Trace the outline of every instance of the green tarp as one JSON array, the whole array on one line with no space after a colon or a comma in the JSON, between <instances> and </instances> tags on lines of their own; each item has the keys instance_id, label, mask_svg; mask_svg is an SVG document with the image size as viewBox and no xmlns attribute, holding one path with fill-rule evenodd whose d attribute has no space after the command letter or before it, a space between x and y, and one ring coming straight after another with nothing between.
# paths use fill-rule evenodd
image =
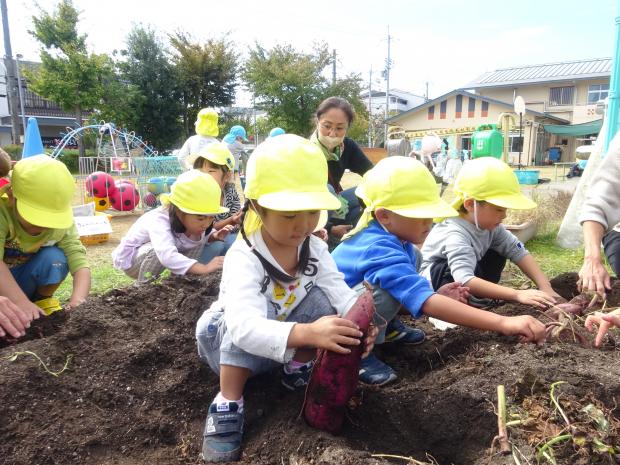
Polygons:
<instances>
[{"instance_id":1,"label":"green tarp","mask_svg":"<svg viewBox=\"0 0 620 465\"><path fill-rule=\"evenodd\" d=\"M573 136L573 137L594 134L598 134L602 126L602 119L586 123L570 125L543 125L544 130L552 134L560 135Z\"/></svg>"}]
</instances>

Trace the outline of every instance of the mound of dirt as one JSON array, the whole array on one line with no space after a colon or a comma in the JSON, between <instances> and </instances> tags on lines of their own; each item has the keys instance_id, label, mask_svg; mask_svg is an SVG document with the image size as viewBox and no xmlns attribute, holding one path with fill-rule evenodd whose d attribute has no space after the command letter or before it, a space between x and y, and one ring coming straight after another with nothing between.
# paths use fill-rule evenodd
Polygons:
<instances>
[{"instance_id":1,"label":"mound of dirt","mask_svg":"<svg viewBox=\"0 0 620 465\"><path fill-rule=\"evenodd\" d=\"M494 408L497 384L505 384L511 425L509 431L519 463L536 463L541 448L559 464L619 463L620 437L619 431L620 369L618 344L610 336L601 351L569 343L550 343L542 347L517 344L514 338L461 328L440 333L421 320L415 324L427 331L428 340L420 346L387 345L377 350L378 356L396 369L400 380L385 387L360 386L358 408L349 412L342 435L335 436L312 429L299 416L305 393L287 391L280 385L277 372L252 379L245 390L246 428L241 464L288 464L292 465L405 463L402 459L374 456L382 454L414 458L423 463L493 465L513 463L513 458L501 456L490 446L498 428ZM194 339L195 323L204 309L217 297L219 275L205 279L169 278L158 284L116 290L94 299L68 316L60 313L36 322L25 341L0 342L0 464L198 464L207 406L218 390L218 379L197 357ZM571 277L564 275L553 281L566 298L577 292ZM496 310L505 314L538 313L521 306L507 305ZM568 425L550 399L551 385L559 380L565 383L554 386L554 396L568 420ZM617 307L620 287L617 280L606 305ZM56 377L47 372L32 354L39 356L50 372L59 371L69 358L67 369ZM13 362L8 358L20 353Z\"/></svg>"}]
</instances>

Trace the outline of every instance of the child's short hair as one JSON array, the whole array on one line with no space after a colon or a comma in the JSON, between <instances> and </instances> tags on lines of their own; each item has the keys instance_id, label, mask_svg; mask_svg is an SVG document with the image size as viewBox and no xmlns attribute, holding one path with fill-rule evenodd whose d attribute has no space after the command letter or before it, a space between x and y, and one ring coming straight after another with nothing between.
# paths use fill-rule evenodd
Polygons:
<instances>
[{"instance_id":1,"label":"child's short hair","mask_svg":"<svg viewBox=\"0 0 620 465\"><path fill-rule=\"evenodd\" d=\"M222 170L224 174L226 174L230 171L227 165L220 165L213 162L203 157L198 157L195 161L193 165L194 170L195 169L202 169L206 165L211 168L217 169L221 169Z\"/></svg>"},{"instance_id":2,"label":"child's short hair","mask_svg":"<svg viewBox=\"0 0 620 465\"><path fill-rule=\"evenodd\" d=\"M178 214L181 210L177 207L174 204L170 203L167 208L168 208L169 217L171 228L174 233L180 234L186 232L186 229L179 217Z\"/></svg>"},{"instance_id":3,"label":"child's short hair","mask_svg":"<svg viewBox=\"0 0 620 465\"><path fill-rule=\"evenodd\" d=\"M467 214L468 212L465 207L464 204L461 204L458 209L459 214L460 213ZM487 203L486 201L482 200L476 200L476 201L479 205L483 205Z\"/></svg>"},{"instance_id":4,"label":"child's short hair","mask_svg":"<svg viewBox=\"0 0 620 465\"><path fill-rule=\"evenodd\" d=\"M0 150L0 177L4 177L7 176L11 168L11 159L7 152L5 152L1 147Z\"/></svg>"}]
</instances>

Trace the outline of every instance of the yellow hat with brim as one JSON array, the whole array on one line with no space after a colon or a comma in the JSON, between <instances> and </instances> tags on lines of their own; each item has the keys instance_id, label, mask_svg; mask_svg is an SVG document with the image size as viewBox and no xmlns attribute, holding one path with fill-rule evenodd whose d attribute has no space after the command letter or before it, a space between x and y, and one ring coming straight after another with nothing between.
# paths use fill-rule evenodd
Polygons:
<instances>
[{"instance_id":1,"label":"yellow hat with brim","mask_svg":"<svg viewBox=\"0 0 620 465\"><path fill-rule=\"evenodd\" d=\"M360 184L356 189L356 195L367 205L355 228L345 236L345 240L363 229L372 221L372 212L379 208L384 208L402 216L413 218L427 218L456 216L459 214L446 202L440 198L439 189L432 175L424 165L415 159L399 156L393 156L382 160L364 175Z\"/></svg>"},{"instance_id":2,"label":"yellow hat with brim","mask_svg":"<svg viewBox=\"0 0 620 465\"><path fill-rule=\"evenodd\" d=\"M197 134L208 137L217 137L219 133L219 129L218 124L219 116L216 110L212 108L206 108L200 110L197 116L197 119L195 123L195 129Z\"/></svg>"},{"instance_id":3,"label":"yellow hat with brim","mask_svg":"<svg viewBox=\"0 0 620 465\"><path fill-rule=\"evenodd\" d=\"M189 214L212 216L228 212L229 209L220 205L221 194L221 190L219 186L212 176L201 171L193 169L178 176L176 182L172 185L170 194L160 194L160 200L164 205L173 204L182 211Z\"/></svg>"},{"instance_id":4,"label":"yellow hat with brim","mask_svg":"<svg viewBox=\"0 0 620 465\"><path fill-rule=\"evenodd\" d=\"M196 153L190 153L186 159L186 164L189 166L194 166L195 161L199 158L203 158L217 165L226 166L229 171L233 171L235 166L235 161L232 154L228 148L227 144L221 143L215 143L209 144Z\"/></svg>"},{"instance_id":5,"label":"yellow hat with brim","mask_svg":"<svg viewBox=\"0 0 620 465\"><path fill-rule=\"evenodd\" d=\"M26 158L16 163L13 169L11 177L11 187L13 195L16 200L17 211L22 218L29 223L36 226L53 229L66 229L72 226L73 222L72 202L75 189L75 180L67 168L62 162L43 154Z\"/></svg>"},{"instance_id":6,"label":"yellow hat with brim","mask_svg":"<svg viewBox=\"0 0 620 465\"><path fill-rule=\"evenodd\" d=\"M246 198L256 201L260 206L277 211L295 211L334 210L340 208L341 204L337 197L330 193L327 187L328 179L328 170L326 161L322 151L317 145L304 138L290 134L285 134L280 136L266 140L255 149L248 161L246 171L246 184L244 192Z\"/></svg>"},{"instance_id":7,"label":"yellow hat with brim","mask_svg":"<svg viewBox=\"0 0 620 465\"><path fill-rule=\"evenodd\" d=\"M467 162L460 171L454 183L454 190L455 198L451 205L456 209L460 208L466 198L472 198L478 201L484 201L503 208L512 209L532 209L538 205L522 193L516 176L511 168L503 161L490 157L482 157Z\"/></svg>"}]
</instances>

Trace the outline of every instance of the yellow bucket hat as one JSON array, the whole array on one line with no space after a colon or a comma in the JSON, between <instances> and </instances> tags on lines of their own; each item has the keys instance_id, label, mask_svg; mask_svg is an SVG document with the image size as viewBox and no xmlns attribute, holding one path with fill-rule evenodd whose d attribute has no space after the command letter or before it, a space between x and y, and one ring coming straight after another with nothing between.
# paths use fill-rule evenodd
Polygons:
<instances>
[{"instance_id":1,"label":"yellow bucket hat","mask_svg":"<svg viewBox=\"0 0 620 465\"><path fill-rule=\"evenodd\" d=\"M180 174L175 183L172 185L170 194L160 194L160 201L165 205L171 203L185 213L199 215L217 215L223 213L227 213L229 209L220 205L221 191L219 186L212 176L201 171L194 169Z\"/></svg>"},{"instance_id":2,"label":"yellow bucket hat","mask_svg":"<svg viewBox=\"0 0 620 465\"><path fill-rule=\"evenodd\" d=\"M204 108L199 111L195 125L195 130L198 135L213 137L217 137L219 133L218 122L219 116L216 110L212 108Z\"/></svg>"},{"instance_id":3,"label":"yellow bucket hat","mask_svg":"<svg viewBox=\"0 0 620 465\"><path fill-rule=\"evenodd\" d=\"M334 210L340 208L341 202L327 189L328 177L328 170L326 161L322 151L317 145L304 138L290 134L285 134L265 141L255 149L248 161L246 171L246 184L244 192L246 198L256 201L260 206L277 211L293 211Z\"/></svg>"},{"instance_id":4,"label":"yellow bucket hat","mask_svg":"<svg viewBox=\"0 0 620 465\"><path fill-rule=\"evenodd\" d=\"M217 165L226 166L230 171L234 171L235 162L232 154L225 143L212 143L202 148L198 153L192 154L190 153L186 160L186 164L189 166L194 166L195 161L199 158L204 158Z\"/></svg>"},{"instance_id":5,"label":"yellow bucket hat","mask_svg":"<svg viewBox=\"0 0 620 465\"><path fill-rule=\"evenodd\" d=\"M384 208L402 216L413 218L426 218L458 216L458 213L439 197L439 189L432 175L423 164L412 158L400 156L392 156L379 161L376 166L367 172L356 189L355 193L364 203L366 207L355 228L346 235L345 239L366 228L372 219L372 213L378 208Z\"/></svg>"},{"instance_id":6,"label":"yellow bucket hat","mask_svg":"<svg viewBox=\"0 0 620 465\"><path fill-rule=\"evenodd\" d=\"M492 157L482 157L466 162L456 177L454 184L454 190L455 198L452 203L452 207L458 210L462 205L465 199L470 198L480 201L485 201L503 208L518 209L530 209L535 208L537 204L521 193L517 177L509 166L504 162Z\"/></svg>"},{"instance_id":7,"label":"yellow bucket hat","mask_svg":"<svg viewBox=\"0 0 620 465\"><path fill-rule=\"evenodd\" d=\"M66 229L72 226L73 222L72 202L75 189L75 180L65 165L61 162L46 155L37 155L23 159L16 163L13 169L11 179L11 189L16 201L17 210L20 216L29 223L40 227L56 229Z\"/></svg>"}]
</instances>

